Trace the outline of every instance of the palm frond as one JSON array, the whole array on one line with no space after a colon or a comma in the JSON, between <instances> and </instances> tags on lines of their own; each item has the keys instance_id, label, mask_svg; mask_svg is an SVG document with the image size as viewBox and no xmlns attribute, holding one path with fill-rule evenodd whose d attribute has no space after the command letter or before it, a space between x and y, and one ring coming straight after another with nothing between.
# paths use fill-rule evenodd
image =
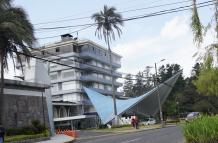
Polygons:
<instances>
[{"instance_id":1,"label":"palm frond","mask_svg":"<svg viewBox=\"0 0 218 143\"><path fill-rule=\"evenodd\" d=\"M95 33L101 40L102 35L106 43L108 44L113 40L116 38L114 30L116 30L117 33L120 38L120 34L121 36L122 31L119 27L118 25L123 26L123 22L122 17L119 13L116 13L116 8L114 7L109 7L105 5L102 11L98 12L99 13L95 13L91 16L91 20L92 19L96 22L97 26Z\"/></svg>"},{"instance_id":2,"label":"palm frond","mask_svg":"<svg viewBox=\"0 0 218 143\"><path fill-rule=\"evenodd\" d=\"M196 4L196 0L193 0L193 5L192 14L191 23L191 27L193 32L194 38L194 42L197 44L198 48L203 41L203 33L202 31L203 27L200 20L198 13Z\"/></svg>"},{"instance_id":3,"label":"palm frond","mask_svg":"<svg viewBox=\"0 0 218 143\"><path fill-rule=\"evenodd\" d=\"M11 0L0 0L0 11L7 9L11 6Z\"/></svg>"},{"instance_id":4,"label":"palm frond","mask_svg":"<svg viewBox=\"0 0 218 143\"><path fill-rule=\"evenodd\" d=\"M8 5L6 2L7 7L5 6L4 5L5 9L3 9L0 13L0 34L1 32L0 39L0 51L3 52L3 58L3 64L6 69L8 69L8 57L12 58L14 64L14 56L16 56L17 60L17 62L21 64L22 65L21 56L22 56L28 61L29 61L29 57L24 57L24 56L17 53L18 52L22 52L28 55L32 55L31 54L28 48L29 46L30 48L35 40L34 34L34 30L32 25L29 21L25 11L21 8L16 7L12 7L10 4L10 0L8 0ZM0 7L2 7L1 3L5 0L0 0ZM20 67L23 69L22 66ZM14 69L15 67L15 65L14 65Z\"/></svg>"}]
</instances>

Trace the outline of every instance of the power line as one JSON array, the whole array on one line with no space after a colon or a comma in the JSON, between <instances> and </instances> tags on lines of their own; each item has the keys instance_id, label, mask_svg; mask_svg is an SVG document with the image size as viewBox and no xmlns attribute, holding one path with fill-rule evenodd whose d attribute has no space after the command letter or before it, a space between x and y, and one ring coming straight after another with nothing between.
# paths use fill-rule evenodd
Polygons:
<instances>
[{"instance_id":1,"label":"power line","mask_svg":"<svg viewBox=\"0 0 218 143\"><path fill-rule=\"evenodd\" d=\"M142 18L142 16L140 17L136 17L129 19L125 19L125 21L127 21L137 19ZM177 12L183 10L184 10L184 9L179 10L173 9L174 11L173 12ZM213 4L210 4L206 5L199 6L197 7L202 7L210 5L211 5ZM147 17L150 16L148 17L152 16L156 16L154 15L147 15ZM206 2L203 3L209 3L210 1ZM181 8L187 7L188 6L185 6ZM58 57L57 55L53 55L53 56L57 56ZM158 14L162 14L164 13L160 13ZM75 31L75 32L79 32L77 31L79 30ZM94 65L90 65L88 66L92 66ZM185 9L186 10L187 10L189 9ZM144 15L143 18L145 17ZM62 58L64 57L59 57ZM199 4L201 4L200 2ZM173 11L169 11L171 12ZM168 13L167 11L166 13ZM92 24L91 26L93 26ZM56 35L55 37L57 37ZM74 62L76 62L75 60ZM135 76L137 76L136 74ZM189 7L190 7L190 6L189 5ZM165 11L166 11L166 10L165 9ZM162 12L162 11L161 10L161 12ZM90 26L89 25L89 27L90 27ZM49 38L50 38L50 37L49 36ZM78 61L77 60L77 62L78 62ZM56 62L56 64L57 64L57 63ZM96 67L97 67L97 66L96 65ZM98 66L98 68L99 68L99 67Z\"/></svg>"},{"instance_id":2,"label":"power line","mask_svg":"<svg viewBox=\"0 0 218 143\"><path fill-rule=\"evenodd\" d=\"M61 20L53 20L45 22L37 23L33 25L40 25L53 23L57 23L61 22L70 21L78 20L87 19L91 17L92 16L86 16L82 17L78 17L66 19L61 18L63 19ZM152 3L159 2L160 1L164 1L162 0L155 0L157 1L152 1ZM87 11L90 13L91 11L92 10ZM71 16L77 15L79 14L75 14ZM131 1L133 0L129 1L129 2L133 2ZM123 5L123 1L121 4ZM116 5L117 7L117 4ZM97 12L97 9L96 10ZM122 11L121 12L122 14Z\"/></svg>"},{"instance_id":3,"label":"power line","mask_svg":"<svg viewBox=\"0 0 218 143\"><path fill-rule=\"evenodd\" d=\"M75 31L68 33L71 34L76 33L80 31L82 31L91 27L95 25L95 24L91 25L90 25ZM44 39L47 39L59 37L62 35L56 35L55 36L51 36L39 38L36 38L40 40Z\"/></svg>"},{"instance_id":4,"label":"power line","mask_svg":"<svg viewBox=\"0 0 218 143\"><path fill-rule=\"evenodd\" d=\"M79 60L74 60L68 57L63 57L56 54L51 53L45 50L41 51L40 49L30 48L31 49L38 52L43 52L51 56L53 56L57 57L61 59L67 59L67 61L70 61L75 62L81 64L87 65L95 68L100 68L105 70L109 70L108 69L101 67L100 67L93 65L78 61ZM119 73L127 75L128 74L130 73L125 73L121 72L123 73L120 72ZM136 76L137 78L138 75L131 74L132 76ZM148 79L148 77L140 77L143 78ZM129 78L122 77L122 78L127 79Z\"/></svg>"},{"instance_id":5,"label":"power line","mask_svg":"<svg viewBox=\"0 0 218 143\"><path fill-rule=\"evenodd\" d=\"M90 18L90 16L87 16L83 17L72 18L68 19L58 20L53 21L43 22L35 24L34 25L48 24L53 23L57 23L69 21L79 20L86 19Z\"/></svg>"},{"instance_id":6,"label":"power line","mask_svg":"<svg viewBox=\"0 0 218 143\"><path fill-rule=\"evenodd\" d=\"M144 15L137 16L124 19L121 21L129 21L139 19L151 17L163 15L168 14L184 11L189 10L190 7L194 5L192 4L193 5L184 6L171 9L164 10L148 14ZM210 2L214 2L214 0L211 0L213 1L209 1L200 3L197 4L197 8L200 8L208 6L215 4ZM60 35L56 36L52 36L50 37L38 38L41 39L45 39L52 38L60 36ZM58 28L56 29L63 28L69 28L69 26L64 26L66 27L52 27L52 29ZM90 24L86 24L89 25L90 27L97 24L99 23L93 23L92 25ZM81 31L85 29L88 29L86 28L79 30ZM71 32L74 33L79 31L73 31L75 32ZM75 24L74 27L76 26ZM84 23L83 25L85 25Z\"/></svg>"},{"instance_id":7,"label":"power line","mask_svg":"<svg viewBox=\"0 0 218 143\"><path fill-rule=\"evenodd\" d=\"M46 62L52 63L63 66L75 69L80 69L80 68L75 66L64 64L60 62L58 62L51 60L39 57L34 55L30 55L22 52L17 51L13 51L12 49L12 52L22 55L26 56L27 57L33 58ZM132 79L131 77L131 79L123 77L118 77L120 78L132 80L139 80L137 79ZM100 72L92 72L95 73L102 73ZM142 81L146 81L148 80L144 80ZM100 68L99 66L98 68Z\"/></svg>"},{"instance_id":8,"label":"power line","mask_svg":"<svg viewBox=\"0 0 218 143\"><path fill-rule=\"evenodd\" d=\"M127 22L128 20L133 20L133 19L141 18L141 17L136 17L131 19L125 19ZM177 12L182 10L173 11L173 12ZM199 7L207 6L207 5L199 6ZM154 15L149 15L149 16L154 16ZM58 57L57 55L53 55L53 56L57 56ZM59 57L59 58L63 58L63 57ZM89 65L89 66L93 66L93 65ZM133 75L133 76L137 76L137 75ZM211 4L208 4L208 5L211 5ZM209 3L209 1L207 3ZM160 13L161 15L162 13ZM50 39L51 37L49 37ZM95 66L96 68L97 66ZM57 37L57 36L54 36ZM76 61L73 61L76 62ZM83 63L83 64L85 64ZM108 70L106 69L106 70ZM182 9L183 10L183 9ZM187 10L187 9L186 9ZM76 32L76 31L75 32ZM71 59L72 60L72 59ZM99 68L99 67L98 67Z\"/></svg>"},{"instance_id":9,"label":"power line","mask_svg":"<svg viewBox=\"0 0 218 143\"><path fill-rule=\"evenodd\" d=\"M194 5L192 4L193 5L184 6L171 9L165 10L164 10L157 12L145 15L138 16L130 18L125 19L122 21L129 21L139 19L150 17L158 16L172 13L176 13L177 12L189 10L190 7ZM200 8L208 6L215 4L210 2L214 2L214 0L212 0L210 1L199 3L197 4L197 8ZM204 4L206 5L203 5Z\"/></svg>"},{"instance_id":10,"label":"power line","mask_svg":"<svg viewBox=\"0 0 218 143\"><path fill-rule=\"evenodd\" d=\"M125 11L121 11L120 13L124 13L129 12L137 11L149 9L159 8L160 7L173 5L183 3L190 2L190 0L185 0L187 1L181 1L177 2L169 3L158 5L146 7L143 8L131 9Z\"/></svg>"},{"instance_id":11,"label":"power line","mask_svg":"<svg viewBox=\"0 0 218 143\"><path fill-rule=\"evenodd\" d=\"M137 11L148 9L150 9L166 6L173 5L183 3L190 2L190 0L185 0L187 1L182 1L170 3L159 5L152 6L140 8L135 9L131 9L119 12L117 13L123 13ZM48 27L35 29L36 31L43 30L51 30L55 29L66 28L79 27L89 25L87 24L81 24L79 25L66 26L58 27ZM61 20L54 21L54 23L69 21L75 20L86 19L90 18L92 16L87 16L85 17L81 17L69 19ZM46 22L49 23L53 23L51 22Z\"/></svg>"},{"instance_id":12,"label":"power line","mask_svg":"<svg viewBox=\"0 0 218 143\"><path fill-rule=\"evenodd\" d=\"M79 24L79 25L65 26L52 27L46 28L41 28L35 29L36 31L39 30L48 30L59 29L68 28L79 27L90 26L94 24Z\"/></svg>"},{"instance_id":13,"label":"power line","mask_svg":"<svg viewBox=\"0 0 218 143\"><path fill-rule=\"evenodd\" d=\"M169 3L158 5L157 5L146 7L139 8L135 9L131 9L123 11L118 12L118 13L122 13L131 12L144 10L148 9L152 9L161 7L166 6L178 4L188 2L190 2L190 0L185 0L187 1L181 1L177 2ZM44 22L36 24L34 25L47 24L54 23L58 23L62 22L71 21L85 19L90 19L91 16L86 16L84 17L80 17L67 19L52 21ZM44 30L40 28L35 30L41 30L39 29Z\"/></svg>"}]
</instances>

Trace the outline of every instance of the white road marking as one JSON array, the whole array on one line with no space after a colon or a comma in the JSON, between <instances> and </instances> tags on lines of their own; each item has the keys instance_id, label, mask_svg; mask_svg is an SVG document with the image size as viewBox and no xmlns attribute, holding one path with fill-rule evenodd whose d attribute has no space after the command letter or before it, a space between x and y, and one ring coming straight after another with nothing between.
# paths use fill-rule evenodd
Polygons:
<instances>
[{"instance_id":1,"label":"white road marking","mask_svg":"<svg viewBox=\"0 0 218 143\"><path fill-rule=\"evenodd\" d=\"M136 139L124 141L120 143L128 143L136 141L142 139L140 138L136 138Z\"/></svg>"}]
</instances>

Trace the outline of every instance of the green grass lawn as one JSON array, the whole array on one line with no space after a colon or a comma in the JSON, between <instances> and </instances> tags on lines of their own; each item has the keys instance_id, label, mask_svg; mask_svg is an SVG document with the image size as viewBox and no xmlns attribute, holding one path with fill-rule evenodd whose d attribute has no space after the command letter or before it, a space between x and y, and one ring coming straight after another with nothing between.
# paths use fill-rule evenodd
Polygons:
<instances>
[{"instance_id":1,"label":"green grass lawn","mask_svg":"<svg viewBox=\"0 0 218 143\"><path fill-rule=\"evenodd\" d=\"M31 139L33 139L45 137L49 137L49 133L47 130L46 133L43 133L31 135L21 135L7 136L5 138L5 142L8 143L6 142L20 141Z\"/></svg>"},{"instance_id":2,"label":"green grass lawn","mask_svg":"<svg viewBox=\"0 0 218 143\"><path fill-rule=\"evenodd\" d=\"M152 128L150 129L156 128L160 128L161 126L160 124L156 124L154 125L150 125L144 126L146 125L141 125L140 124L139 129L136 129L134 128L130 125L121 126L117 127L112 127L111 129L107 128L99 129L90 129L90 131L99 132L110 132L108 133L112 132L110 133L122 132L126 132L130 131L131 133L131 131L140 130L148 129Z\"/></svg>"}]
</instances>

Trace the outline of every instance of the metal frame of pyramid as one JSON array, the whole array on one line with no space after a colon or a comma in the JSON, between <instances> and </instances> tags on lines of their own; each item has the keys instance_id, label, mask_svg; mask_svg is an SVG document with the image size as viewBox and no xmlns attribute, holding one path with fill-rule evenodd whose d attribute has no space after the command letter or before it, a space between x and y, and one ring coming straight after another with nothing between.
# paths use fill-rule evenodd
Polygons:
<instances>
[{"instance_id":1,"label":"metal frame of pyramid","mask_svg":"<svg viewBox=\"0 0 218 143\"><path fill-rule=\"evenodd\" d=\"M164 82L159 85L159 89L157 87L156 87L142 95L134 98L126 99L116 99L117 110L117 114L119 115L129 110L136 110L139 112L149 115L154 115L159 110L158 101L157 95L158 89L161 103L162 105L166 99L171 91L178 78L182 72L183 71L180 71L170 78ZM99 93L88 88L83 87L85 88L83 88L91 101L97 112L102 122L102 124L106 124L112 120L114 119L113 98L110 96L106 96Z\"/></svg>"}]
</instances>

